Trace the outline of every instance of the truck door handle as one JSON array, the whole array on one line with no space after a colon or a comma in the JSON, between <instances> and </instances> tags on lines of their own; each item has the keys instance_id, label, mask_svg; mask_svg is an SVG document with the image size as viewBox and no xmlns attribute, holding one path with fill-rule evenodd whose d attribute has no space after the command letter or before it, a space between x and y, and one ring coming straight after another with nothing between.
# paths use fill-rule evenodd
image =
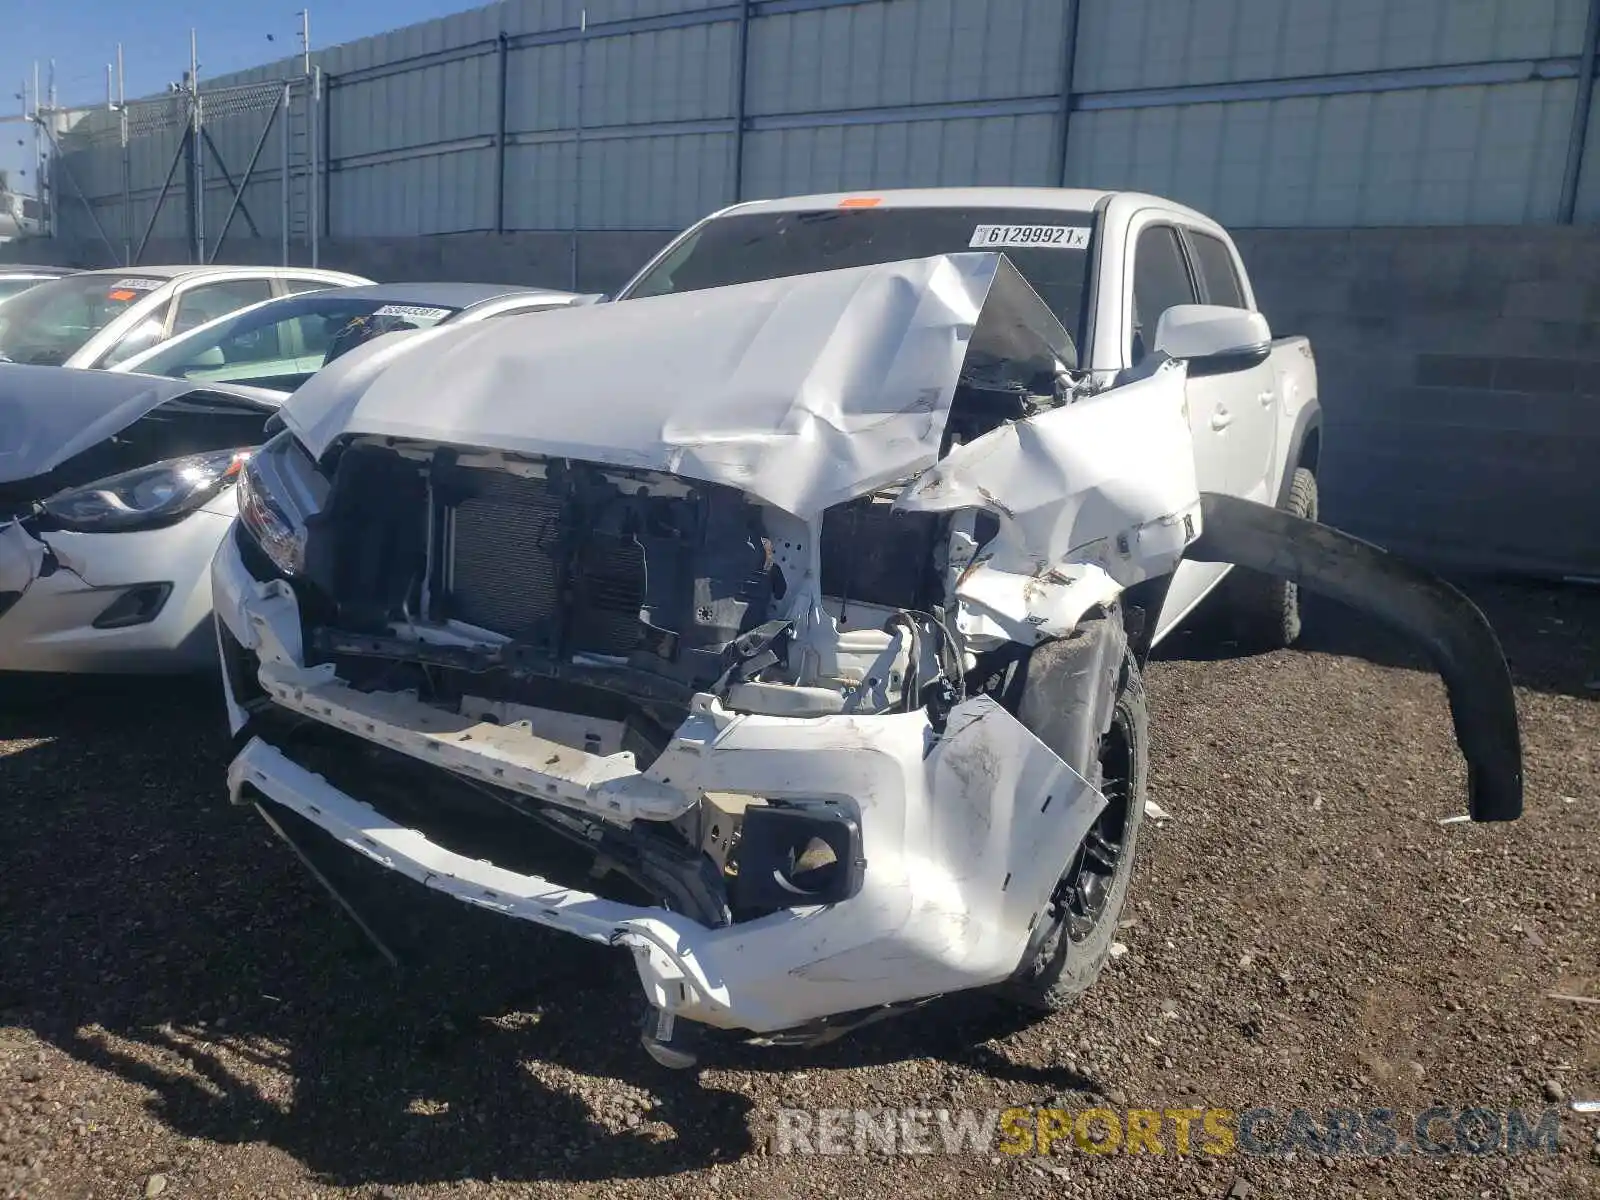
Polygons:
<instances>
[{"instance_id":1,"label":"truck door handle","mask_svg":"<svg viewBox=\"0 0 1600 1200\"><path fill-rule=\"evenodd\" d=\"M1258 399L1263 407L1271 407L1275 399L1276 393L1271 390L1265 390L1258 394Z\"/></svg>"},{"instance_id":2,"label":"truck door handle","mask_svg":"<svg viewBox=\"0 0 1600 1200\"><path fill-rule=\"evenodd\" d=\"M1210 425L1213 430L1220 431L1226 428L1231 422L1232 418L1227 409L1219 405L1213 412L1210 418Z\"/></svg>"}]
</instances>

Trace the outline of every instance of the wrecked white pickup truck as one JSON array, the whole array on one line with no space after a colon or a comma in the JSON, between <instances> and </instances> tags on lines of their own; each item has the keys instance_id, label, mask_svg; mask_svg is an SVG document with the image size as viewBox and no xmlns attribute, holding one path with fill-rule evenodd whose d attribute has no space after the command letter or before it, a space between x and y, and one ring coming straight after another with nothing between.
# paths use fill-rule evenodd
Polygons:
<instances>
[{"instance_id":1,"label":"wrecked white pickup truck","mask_svg":"<svg viewBox=\"0 0 1600 1200\"><path fill-rule=\"evenodd\" d=\"M1514 819L1521 810L1520 740L1506 667L1482 614L1445 584L1295 512L1295 468L1315 463L1311 358L1302 340L1272 345L1226 235L1199 215L1145 196L988 190L763 202L723 212L680 237L612 305L381 338L317 375L283 409L286 429L250 460L238 487L240 517L212 569L228 709L239 747L230 789L300 848L346 849L463 902L631 951L648 1003L643 1042L661 1062L686 1066L704 1025L771 1042L809 1043L953 990L992 987L1026 1005L1055 1008L1089 985L1103 966L1127 891L1145 798L1147 720L1140 669L1150 645L1233 563L1253 570L1254 611L1276 617L1263 640L1287 638L1297 585L1332 594L1419 638L1447 680L1476 819ZM1209 456L1206 437L1270 413L1259 455ZM1159 272L1142 261L1153 228L1173 256Z\"/></svg>"}]
</instances>

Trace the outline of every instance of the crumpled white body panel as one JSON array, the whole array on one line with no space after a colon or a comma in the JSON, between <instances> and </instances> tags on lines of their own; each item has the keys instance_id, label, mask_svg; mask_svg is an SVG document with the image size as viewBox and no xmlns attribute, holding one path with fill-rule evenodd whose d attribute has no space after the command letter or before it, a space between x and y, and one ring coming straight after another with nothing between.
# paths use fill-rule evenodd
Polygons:
<instances>
[{"instance_id":1,"label":"crumpled white body panel","mask_svg":"<svg viewBox=\"0 0 1600 1200\"><path fill-rule=\"evenodd\" d=\"M386 336L341 358L308 381L283 408L284 420L316 457L344 434L378 435L655 470L731 486L803 518L933 465L972 330L1003 260L996 254L971 252L543 313L539 322L494 321Z\"/></svg>"},{"instance_id":2,"label":"crumpled white body panel","mask_svg":"<svg viewBox=\"0 0 1600 1200\"><path fill-rule=\"evenodd\" d=\"M1192 436L1185 409L1185 368L1172 363L1141 380L997 429L955 450L909 484L895 505L903 511L939 512L978 508L999 517L1000 531L962 573L955 592L963 607L961 627L981 648L1001 639L1029 644L1068 633L1090 606L1107 603L1133 584L1172 572L1187 545L1202 531Z\"/></svg>"},{"instance_id":3,"label":"crumpled white body panel","mask_svg":"<svg viewBox=\"0 0 1600 1200\"><path fill-rule=\"evenodd\" d=\"M259 740L251 741L229 771L236 800L245 783L376 862L469 903L581 936L631 947L646 995L655 1005L708 1024L770 1033L818 1017L998 982L1018 967L1032 923L1104 801L1100 793L987 696L955 707L941 736L923 713L797 718L728 714L706 696L679 733L696 748L671 775L687 806L706 790L847 805L859 819L868 865L862 890L843 904L784 912L715 930L663 909L628 905L454 854L327 783ZM217 614L235 637L262 655L264 684L285 678L281 659L298 647L298 614L291 598L248 577L230 540L215 561ZM360 717L327 691L302 714L347 730ZM485 776L500 761L484 755ZM327 675L305 671L308 684Z\"/></svg>"}]
</instances>

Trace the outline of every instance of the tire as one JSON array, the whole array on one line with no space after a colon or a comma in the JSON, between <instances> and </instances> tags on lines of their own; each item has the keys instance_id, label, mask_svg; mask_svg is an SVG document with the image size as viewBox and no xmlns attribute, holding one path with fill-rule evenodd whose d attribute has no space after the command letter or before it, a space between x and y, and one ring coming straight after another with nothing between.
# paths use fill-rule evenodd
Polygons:
<instances>
[{"instance_id":1,"label":"tire","mask_svg":"<svg viewBox=\"0 0 1600 1200\"><path fill-rule=\"evenodd\" d=\"M1299 638L1302 628L1299 587L1296 583L1235 567L1227 580L1232 630L1235 639L1244 649L1261 652L1287 648ZM1317 480L1310 468L1295 467L1288 494L1279 507L1291 515L1314 521L1318 519L1319 501Z\"/></svg>"},{"instance_id":2,"label":"tire","mask_svg":"<svg viewBox=\"0 0 1600 1200\"><path fill-rule=\"evenodd\" d=\"M999 996L1024 1009L1052 1013L1068 1007L1096 981L1108 960L1128 894L1139 833L1142 827L1148 775L1148 713L1142 676L1133 654L1125 652L1110 727L1099 743L1097 762L1071 764L1105 793L1108 802L1061 877L1056 894L1040 919L1045 929L1014 976L994 989ZM1037 734L1047 723L1038 709L1053 689L1029 683L1018 710L1019 719ZM1090 917L1083 912L1085 896L1079 885L1091 885L1099 898ZM1117 848L1110 871L1104 871L1101 855L1108 842Z\"/></svg>"}]
</instances>

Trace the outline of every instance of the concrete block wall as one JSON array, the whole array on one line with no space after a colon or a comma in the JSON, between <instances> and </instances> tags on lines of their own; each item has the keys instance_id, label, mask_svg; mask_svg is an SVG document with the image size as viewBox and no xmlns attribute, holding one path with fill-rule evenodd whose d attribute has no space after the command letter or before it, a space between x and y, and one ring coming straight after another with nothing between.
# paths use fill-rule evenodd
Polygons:
<instances>
[{"instance_id":1,"label":"concrete block wall","mask_svg":"<svg viewBox=\"0 0 1600 1200\"><path fill-rule=\"evenodd\" d=\"M1600 228L1526 227L1246 230L1236 234L1263 309L1276 332L1309 334L1316 352L1326 424L1321 468L1324 519L1408 556L1452 569L1600 577ZM570 287L573 243L564 232L325 240L320 262L382 280L454 279ZM665 231L606 231L578 235L578 290L612 292L671 236ZM230 239L225 259L276 263L278 242ZM185 246L151 245L145 261L185 260ZM47 257L44 242L3 247L19 259ZM102 265L89 246L80 265Z\"/></svg>"},{"instance_id":2,"label":"concrete block wall","mask_svg":"<svg viewBox=\"0 0 1600 1200\"><path fill-rule=\"evenodd\" d=\"M1457 569L1600 577L1600 229L1581 227L1543 227L1245 231L1237 235L1262 308L1278 333L1306 332L1316 352L1326 423L1322 483L1325 519L1406 555Z\"/></svg>"}]
</instances>

